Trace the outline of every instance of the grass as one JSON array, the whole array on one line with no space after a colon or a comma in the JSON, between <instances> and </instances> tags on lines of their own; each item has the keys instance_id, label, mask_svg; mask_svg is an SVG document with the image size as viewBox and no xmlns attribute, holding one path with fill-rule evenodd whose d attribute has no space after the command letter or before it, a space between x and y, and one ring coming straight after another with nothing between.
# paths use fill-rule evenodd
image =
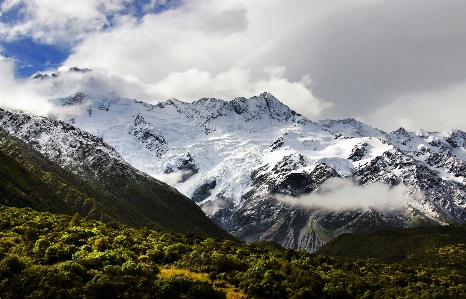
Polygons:
<instances>
[{"instance_id":1,"label":"grass","mask_svg":"<svg viewBox=\"0 0 466 299\"><path fill-rule=\"evenodd\" d=\"M184 269L172 268L161 268L157 278L162 279L166 279L176 275L184 275L189 278L201 281L207 281L212 284L214 289L221 291L226 293L226 299L240 299L247 298L247 295L242 292L234 286L222 280L215 280L212 282L209 278L207 273L198 273Z\"/></svg>"}]
</instances>

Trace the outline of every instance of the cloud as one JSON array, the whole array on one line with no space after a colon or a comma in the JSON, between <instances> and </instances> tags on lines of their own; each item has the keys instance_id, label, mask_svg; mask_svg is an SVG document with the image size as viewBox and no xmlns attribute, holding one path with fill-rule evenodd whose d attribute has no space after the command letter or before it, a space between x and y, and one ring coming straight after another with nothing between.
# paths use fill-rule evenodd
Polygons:
<instances>
[{"instance_id":1,"label":"cloud","mask_svg":"<svg viewBox=\"0 0 466 299\"><path fill-rule=\"evenodd\" d=\"M428 91L414 92L396 97L393 101L388 103L367 115L359 117L363 120L375 126L386 128L390 130L394 130L400 127L413 131L419 129L423 129L429 131L438 131L454 129L466 130L466 120L464 117L464 111L466 111L466 81L456 83ZM389 118L385 117L388 115L392 116Z\"/></svg>"},{"instance_id":2,"label":"cloud","mask_svg":"<svg viewBox=\"0 0 466 299\"><path fill-rule=\"evenodd\" d=\"M206 201L201 205L201 209L203 210L206 215L212 215L216 213L217 211L227 209L233 206L233 201L222 196L216 196L214 199Z\"/></svg>"},{"instance_id":3,"label":"cloud","mask_svg":"<svg viewBox=\"0 0 466 299\"><path fill-rule=\"evenodd\" d=\"M310 194L301 196L297 198L288 196L281 196L277 199L286 204L312 208L319 208L332 211L350 210L367 209L372 208L381 211L392 211L402 208L406 202L407 196L407 188L401 184L391 188L387 184L379 183L371 183L365 186L356 185L353 181L339 178L331 178L321 185L317 190Z\"/></svg>"},{"instance_id":4,"label":"cloud","mask_svg":"<svg viewBox=\"0 0 466 299\"><path fill-rule=\"evenodd\" d=\"M182 171L171 172L173 173L155 175L153 176L157 179L164 182L173 187L179 183L184 175L192 173L190 171L180 170Z\"/></svg>"},{"instance_id":5,"label":"cloud","mask_svg":"<svg viewBox=\"0 0 466 299\"><path fill-rule=\"evenodd\" d=\"M4 82L9 82L0 92L2 98L1 105L8 109L29 111L36 114L45 115L65 113L65 111L50 104L49 100L67 97L77 92L81 92L93 96L116 96L137 99L153 104L175 98L188 102L192 102L203 97L214 97L226 100L231 100L239 96L250 97L268 91L296 111L310 115L317 115L323 110L331 106L331 103L324 102L314 97L311 90L306 87L307 82L290 82L283 77L283 67L267 67L260 78L252 76L250 71L237 68L232 69L214 76L207 72L193 69L180 73L174 73L156 83L146 83L131 75L123 75L103 69L96 69L91 72L71 72L65 67L61 67L57 77L51 78L51 71L47 80L31 79L20 82L16 82L12 76L12 69L11 62L4 62L2 76ZM306 81L305 77L302 81Z\"/></svg>"},{"instance_id":6,"label":"cloud","mask_svg":"<svg viewBox=\"0 0 466 299\"><path fill-rule=\"evenodd\" d=\"M3 24L0 28L0 36L7 40L10 40L25 37L31 37L46 44L59 43L72 43L85 37L86 33L97 31L108 25L107 15L114 13L124 8L122 0L110 1L101 0L93 1L66 1L34 0L20 1L4 1L0 7L2 15L16 9L18 18L10 24Z\"/></svg>"},{"instance_id":7,"label":"cloud","mask_svg":"<svg viewBox=\"0 0 466 299\"><path fill-rule=\"evenodd\" d=\"M246 16L247 11L242 7L234 7L222 11L217 14L212 15L210 18L205 19L201 26L202 26L205 31L219 34L224 35L229 35L233 33L240 32L246 30L248 25L248 20Z\"/></svg>"},{"instance_id":8,"label":"cloud","mask_svg":"<svg viewBox=\"0 0 466 299\"><path fill-rule=\"evenodd\" d=\"M65 107L56 105L49 100L57 98L67 97L76 92L76 87L79 86L79 82L84 74L72 73L68 74L57 80L45 80L35 79L23 81L18 81L13 77L14 67L14 60L0 56L0 107L12 110L29 112L38 115L48 116L52 115L60 116L75 115L83 112L84 107L86 103L80 106L69 106Z\"/></svg>"},{"instance_id":9,"label":"cloud","mask_svg":"<svg viewBox=\"0 0 466 299\"><path fill-rule=\"evenodd\" d=\"M398 103L399 99L409 94L421 94L464 80L466 41L466 19L462 14L466 9L466 1L391 1L385 0L349 1L230 1L198 0L176 1L147 1L137 9L130 0L98 0L73 3L47 0L6 0L1 5L1 12L6 15L17 9L19 17L16 22L0 24L0 36L6 40L28 36L45 43L63 43L71 45L72 52L63 65L105 69L115 78L125 78L142 86L145 90L132 93L147 95L148 101L155 101L167 96L195 100L201 93L203 97L222 97L226 99L247 95L257 90L268 91L297 111L311 118L341 118L362 116L366 119L384 119L375 123L383 130L387 130L396 114L374 114L378 117L368 117L388 103ZM456 128L466 129L462 118L449 118L448 124ZM231 92L227 92L226 83L219 87L221 79L232 77ZM407 122L412 121L412 127L421 127L417 117L406 117ZM169 89L170 85L179 87L180 82L187 82L186 89ZM201 82L194 84L190 79L196 76ZM440 123L441 118L434 115L434 123ZM264 71L269 67L273 69L273 75ZM248 85L240 84L244 78L248 78ZM311 102L309 111L302 110ZM428 106L438 102L425 101ZM388 108L387 112L396 113Z\"/></svg>"},{"instance_id":10,"label":"cloud","mask_svg":"<svg viewBox=\"0 0 466 299\"><path fill-rule=\"evenodd\" d=\"M152 0L146 4L139 1L123 0L66 1L52 0L7 0L0 4L0 16L9 16L0 23L0 37L8 41L30 37L36 41L48 44L74 45L93 32L102 32L111 27L123 23L136 23L146 14L155 13L178 6L180 1L176 0Z\"/></svg>"},{"instance_id":11,"label":"cloud","mask_svg":"<svg viewBox=\"0 0 466 299\"><path fill-rule=\"evenodd\" d=\"M335 108L323 111L322 118L349 117L370 114L388 102L395 101L406 94L427 92L465 79L464 70L466 66L466 61L462 58L466 50L466 20L463 16L466 6L466 1L448 1L362 1L360 5L351 5L326 16L319 27L305 40L294 45L301 49L300 53L308 53L310 58L292 68L290 56L285 56L275 63L289 67L298 75L305 70L311 70L313 79L319 83L314 88L314 93L321 98L335 102ZM380 129L389 130L391 120L396 114L377 115L386 121ZM461 118L451 118L451 123L456 127L461 124L466 129ZM290 42L296 41L296 37L289 37ZM414 122L412 126L417 128L421 125ZM434 115L434 122L441 120ZM429 102L425 105L433 105Z\"/></svg>"},{"instance_id":12,"label":"cloud","mask_svg":"<svg viewBox=\"0 0 466 299\"><path fill-rule=\"evenodd\" d=\"M46 99L39 96L30 90L22 88L20 83L17 82L13 77L13 61L0 56L0 104L2 108L14 110L22 110L27 109L27 110L41 115L48 114L53 108L52 104L48 103Z\"/></svg>"}]
</instances>

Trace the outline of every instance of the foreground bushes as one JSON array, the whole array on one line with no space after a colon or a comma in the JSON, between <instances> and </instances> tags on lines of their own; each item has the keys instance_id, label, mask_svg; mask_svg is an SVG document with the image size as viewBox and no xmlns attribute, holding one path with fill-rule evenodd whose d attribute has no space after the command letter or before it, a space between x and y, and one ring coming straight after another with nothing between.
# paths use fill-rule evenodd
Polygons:
<instances>
[{"instance_id":1,"label":"foreground bushes","mask_svg":"<svg viewBox=\"0 0 466 299\"><path fill-rule=\"evenodd\" d=\"M30 209L19 209L0 206L0 298L215 298L227 298L219 289L228 284L253 298L466 298L466 274L464 270L448 270L444 268L424 268L414 265L381 263L375 260L357 260L315 255L300 251L276 249L261 245L240 243L227 240L204 239L193 234L181 235L144 229L134 229L115 223L106 224L73 217L36 212ZM162 280L157 277L161 267L172 267L208 274L204 280L195 280L182 275L176 275Z\"/></svg>"}]
</instances>

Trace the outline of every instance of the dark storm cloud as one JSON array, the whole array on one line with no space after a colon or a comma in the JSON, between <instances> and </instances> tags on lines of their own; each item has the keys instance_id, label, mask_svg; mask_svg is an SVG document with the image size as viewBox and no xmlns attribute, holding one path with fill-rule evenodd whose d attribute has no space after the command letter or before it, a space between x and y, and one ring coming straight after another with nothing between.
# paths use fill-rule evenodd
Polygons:
<instances>
[{"instance_id":1,"label":"dark storm cloud","mask_svg":"<svg viewBox=\"0 0 466 299\"><path fill-rule=\"evenodd\" d=\"M466 79L466 62L464 58L466 51L466 19L464 15L466 8L466 1L384 1L349 9L342 10L323 19L308 39L300 42L298 46L302 60L282 61L285 65L292 63L294 72L298 75L304 72L312 74L312 78L318 83L313 89L316 96L335 103L334 109L325 110L321 117L339 117L369 114L375 109L395 97L410 92L429 90Z\"/></svg>"}]
</instances>

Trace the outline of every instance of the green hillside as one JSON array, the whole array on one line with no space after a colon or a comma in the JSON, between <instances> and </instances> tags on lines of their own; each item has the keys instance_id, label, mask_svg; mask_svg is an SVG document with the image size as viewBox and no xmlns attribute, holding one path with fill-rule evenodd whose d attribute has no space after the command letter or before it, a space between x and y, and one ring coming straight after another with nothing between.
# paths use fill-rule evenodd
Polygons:
<instances>
[{"instance_id":1,"label":"green hillside","mask_svg":"<svg viewBox=\"0 0 466 299\"><path fill-rule=\"evenodd\" d=\"M145 228L136 229L115 223L106 223L82 219L78 215L68 216L35 211L29 208L17 208L0 206L0 295L1 299L14 298L160 298L174 299L221 298L285 298L289 299L324 298L466 298L466 269L451 270L443 267L434 268L403 264L386 264L373 260L355 260L311 254L301 251L277 249L267 246L200 237L193 234L186 235L156 231Z\"/></svg>"},{"instance_id":2,"label":"green hillside","mask_svg":"<svg viewBox=\"0 0 466 299\"><path fill-rule=\"evenodd\" d=\"M466 263L466 224L451 224L447 226L441 226L423 227L403 229L393 229L377 231L366 233L347 234L341 235L329 242L319 249L316 253L337 256L342 256L350 258L359 259L375 258L385 262L401 262L428 267L446 267L452 269L465 269Z\"/></svg>"},{"instance_id":3,"label":"green hillside","mask_svg":"<svg viewBox=\"0 0 466 299\"><path fill-rule=\"evenodd\" d=\"M233 238L212 222L196 204L173 188L151 177L137 171L128 165L113 161L97 161L113 167L108 170L100 173L98 178L92 178L91 171L84 179L62 168L33 149L27 144L0 129L0 142L2 175L0 202L9 206L28 207L41 211L70 214L77 212L82 216L109 222L114 220L135 227L147 226L148 228L186 233L192 231L206 237Z\"/></svg>"},{"instance_id":4,"label":"green hillside","mask_svg":"<svg viewBox=\"0 0 466 299\"><path fill-rule=\"evenodd\" d=\"M49 211L55 213L72 214L73 209L62 200L48 185L18 162L0 150L0 188L1 192L0 199L0 204L7 205L11 205L19 207L30 207L40 211Z\"/></svg>"}]
</instances>

